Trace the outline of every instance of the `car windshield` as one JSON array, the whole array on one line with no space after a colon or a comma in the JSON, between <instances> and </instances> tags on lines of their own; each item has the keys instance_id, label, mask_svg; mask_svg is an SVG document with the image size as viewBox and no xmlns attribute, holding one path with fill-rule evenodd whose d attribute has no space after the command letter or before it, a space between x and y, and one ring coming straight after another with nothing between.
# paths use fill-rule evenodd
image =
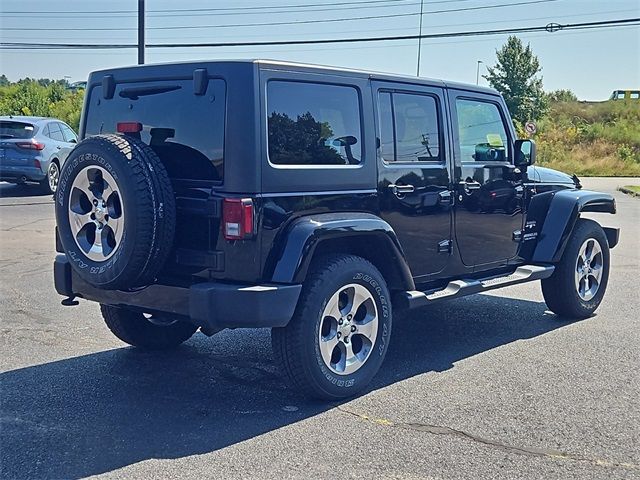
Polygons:
<instances>
[{"instance_id":1,"label":"car windshield","mask_svg":"<svg viewBox=\"0 0 640 480\"><path fill-rule=\"evenodd\" d=\"M35 133L35 129L33 125L26 123L11 121L0 121L0 138L10 138L27 139L32 137Z\"/></svg>"}]
</instances>

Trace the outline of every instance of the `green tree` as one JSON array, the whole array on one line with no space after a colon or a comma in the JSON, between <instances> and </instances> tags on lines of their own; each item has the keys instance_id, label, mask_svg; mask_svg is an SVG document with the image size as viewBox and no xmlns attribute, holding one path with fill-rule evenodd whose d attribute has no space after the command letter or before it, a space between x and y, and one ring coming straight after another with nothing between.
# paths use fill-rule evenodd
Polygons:
<instances>
[{"instance_id":1,"label":"green tree","mask_svg":"<svg viewBox=\"0 0 640 480\"><path fill-rule=\"evenodd\" d=\"M515 36L510 36L503 47L496 51L497 59L496 66L488 68L488 74L484 76L491 86L502 94L514 120L520 124L541 118L545 113L548 107L547 99L543 90L542 78L537 75L541 70L539 61L532 51L529 44L525 47L520 39Z\"/></svg>"},{"instance_id":2,"label":"green tree","mask_svg":"<svg viewBox=\"0 0 640 480\"><path fill-rule=\"evenodd\" d=\"M557 103L562 102L573 102L578 101L577 97L571 90L567 89L560 89L548 93L547 96L549 102Z\"/></svg>"}]
</instances>

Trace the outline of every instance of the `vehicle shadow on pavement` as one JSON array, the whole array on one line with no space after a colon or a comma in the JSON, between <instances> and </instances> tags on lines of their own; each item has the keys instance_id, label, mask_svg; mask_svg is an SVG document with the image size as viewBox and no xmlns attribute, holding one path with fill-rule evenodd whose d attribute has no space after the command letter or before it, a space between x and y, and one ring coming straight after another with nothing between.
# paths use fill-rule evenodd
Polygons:
<instances>
[{"instance_id":1,"label":"vehicle shadow on pavement","mask_svg":"<svg viewBox=\"0 0 640 480\"><path fill-rule=\"evenodd\" d=\"M36 184L13 184L2 182L0 182L0 198L17 198L37 196L44 197L52 197L51 193L45 193L42 187Z\"/></svg>"},{"instance_id":2,"label":"vehicle shadow on pavement","mask_svg":"<svg viewBox=\"0 0 640 480\"><path fill-rule=\"evenodd\" d=\"M107 472L148 459L171 459L212 452L313 416L335 407L338 403L324 404L305 400L284 385L272 359L268 330L228 330L208 340L200 334L172 353L149 353L130 348L121 348L6 372L0 375L2 427L0 434L2 478L78 478ZM453 368L455 362L518 340L536 337L569 324L546 312L544 303L478 295L417 311L396 320L387 358L371 389L380 389L416 375Z\"/></svg>"}]
</instances>

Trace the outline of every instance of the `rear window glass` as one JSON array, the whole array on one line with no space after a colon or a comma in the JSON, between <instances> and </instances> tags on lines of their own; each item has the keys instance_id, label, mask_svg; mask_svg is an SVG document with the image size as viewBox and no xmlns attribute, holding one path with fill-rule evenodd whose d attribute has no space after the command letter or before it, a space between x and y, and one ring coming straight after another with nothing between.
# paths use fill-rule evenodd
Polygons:
<instances>
[{"instance_id":1,"label":"rear window glass","mask_svg":"<svg viewBox=\"0 0 640 480\"><path fill-rule=\"evenodd\" d=\"M267 111L269 160L274 164L281 165L357 165L362 161L362 141L359 94L354 87L327 84L284 81L270 81L267 88Z\"/></svg>"},{"instance_id":2,"label":"rear window glass","mask_svg":"<svg viewBox=\"0 0 640 480\"><path fill-rule=\"evenodd\" d=\"M0 138L10 138L27 139L33 137L35 130L34 126L31 124L21 122L7 121L0 121Z\"/></svg>"},{"instance_id":3,"label":"rear window glass","mask_svg":"<svg viewBox=\"0 0 640 480\"><path fill-rule=\"evenodd\" d=\"M193 79L125 84L117 84L113 99L103 99L102 86L92 87L85 128L85 136L116 132L118 122L137 122L143 125L141 139L152 147L161 159L171 178L222 181L223 174L226 86L223 79L210 79L205 95L194 95Z\"/></svg>"}]
</instances>

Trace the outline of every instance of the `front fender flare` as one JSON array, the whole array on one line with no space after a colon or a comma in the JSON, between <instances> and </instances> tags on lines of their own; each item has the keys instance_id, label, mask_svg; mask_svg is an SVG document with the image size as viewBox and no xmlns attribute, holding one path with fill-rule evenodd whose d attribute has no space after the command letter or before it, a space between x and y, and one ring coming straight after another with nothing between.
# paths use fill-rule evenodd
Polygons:
<instances>
[{"instance_id":1,"label":"front fender flare","mask_svg":"<svg viewBox=\"0 0 640 480\"><path fill-rule=\"evenodd\" d=\"M338 212L336 213L318 214L301 217L293 221L283 233L282 237L267 264L273 265L270 280L275 283L300 283L304 281L309 265L318 246L325 241L338 238L345 238L357 236L369 236L384 245L387 262L393 262L403 288L410 290L415 287L410 270L397 237L391 226L379 217L370 213Z\"/></svg>"},{"instance_id":2,"label":"front fender flare","mask_svg":"<svg viewBox=\"0 0 640 480\"><path fill-rule=\"evenodd\" d=\"M532 261L536 263L557 263L561 258L568 240L579 217L581 212L601 212L615 214L616 210L615 200L612 195L604 193L585 190L569 189L547 193L542 195L553 195L548 202L548 209L544 218L544 223L539 233L536 246L532 256Z\"/></svg>"}]
</instances>

